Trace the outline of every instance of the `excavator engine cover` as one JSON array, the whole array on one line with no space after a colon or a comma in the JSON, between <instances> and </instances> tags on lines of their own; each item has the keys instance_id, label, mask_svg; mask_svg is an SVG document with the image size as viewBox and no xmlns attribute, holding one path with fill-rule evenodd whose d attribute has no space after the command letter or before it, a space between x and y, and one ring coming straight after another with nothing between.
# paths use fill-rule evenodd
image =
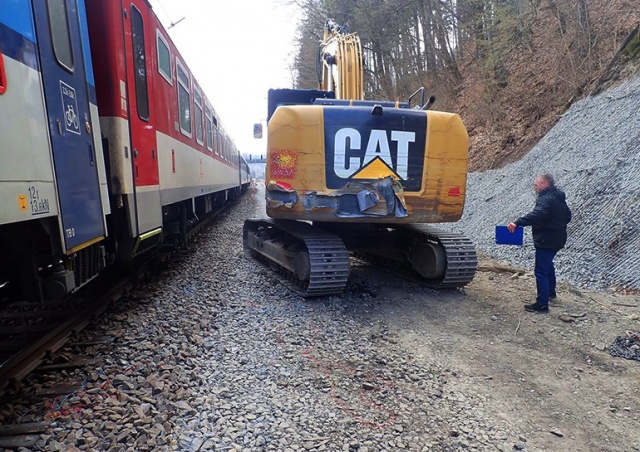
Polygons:
<instances>
[{"instance_id":1,"label":"excavator engine cover","mask_svg":"<svg viewBox=\"0 0 640 452\"><path fill-rule=\"evenodd\" d=\"M323 100L321 105L283 105L275 110L268 125L269 134L266 175L267 213L272 218L318 221L387 222L391 219L400 223L456 222L462 214L465 199L468 137L460 117L456 114L385 106L370 101L367 105L327 105L330 101Z\"/></svg>"}]
</instances>

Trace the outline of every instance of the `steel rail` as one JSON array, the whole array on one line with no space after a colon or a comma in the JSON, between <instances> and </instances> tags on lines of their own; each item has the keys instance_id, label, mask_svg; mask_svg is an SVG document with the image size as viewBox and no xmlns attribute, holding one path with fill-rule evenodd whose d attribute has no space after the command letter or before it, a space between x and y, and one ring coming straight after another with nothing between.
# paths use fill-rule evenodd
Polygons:
<instances>
[{"instance_id":1,"label":"steel rail","mask_svg":"<svg viewBox=\"0 0 640 452\"><path fill-rule=\"evenodd\" d=\"M0 363L0 390L10 383L19 388L19 383L42 363L48 354L52 354L63 346L68 340L70 335L80 331L88 325L92 319L99 316L109 307L111 303L118 300L124 292L133 288L140 279L151 270L154 265L167 259L174 251L158 253L140 264L135 273L111 282L107 281L108 288L98 297L90 299L77 294L80 299L86 299L86 304L82 306L69 318L38 339L26 346L4 362ZM187 233L185 240L188 241L194 238L222 212L236 203L231 202L210 213Z\"/></svg>"},{"instance_id":2,"label":"steel rail","mask_svg":"<svg viewBox=\"0 0 640 452\"><path fill-rule=\"evenodd\" d=\"M132 275L111 288L102 296L94 300L88 300L86 306L82 307L68 319L3 363L0 367L0 389L4 388L7 384L12 383L16 385L42 363L47 355L55 352L66 343L70 335L83 329L94 317L98 316L108 308L112 301L119 298L125 290L133 286L135 279Z\"/></svg>"}]
</instances>

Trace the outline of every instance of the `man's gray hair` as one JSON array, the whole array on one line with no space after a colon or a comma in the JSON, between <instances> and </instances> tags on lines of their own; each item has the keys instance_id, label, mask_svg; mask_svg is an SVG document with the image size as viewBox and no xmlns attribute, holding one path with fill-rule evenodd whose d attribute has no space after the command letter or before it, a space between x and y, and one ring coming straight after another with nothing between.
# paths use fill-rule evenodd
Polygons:
<instances>
[{"instance_id":1,"label":"man's gray hair","mask_svg":"<svg viewBox=\"0 0 640 452\"><path fill-rule=\"evenodd\" d=\"M539 177L546 181L549 185L550 186L555 186L555 180L552 174L548 173L543 173L538 176Z\"/></svg>"}]
</instances>

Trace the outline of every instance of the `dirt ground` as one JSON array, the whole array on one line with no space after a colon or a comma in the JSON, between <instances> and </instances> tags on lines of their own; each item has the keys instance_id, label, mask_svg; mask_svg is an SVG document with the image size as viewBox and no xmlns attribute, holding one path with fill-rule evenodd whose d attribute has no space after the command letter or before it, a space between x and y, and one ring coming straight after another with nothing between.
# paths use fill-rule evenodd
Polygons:
<instances>
[{"instance_id":1,"label":"dirt ground","mask_svg":"<svg viewBox=\"0 0 640 452\"><path fill-rule=\"evenodd\" d=\"M480 255L479 269L474 280L464 290L435 291L369 266L352 262L350 281L362 286L374 296L376 309L371 312L354 303L353 314L365 318L377 317L388 325L398 344L425 363L436 362L456 371L458 380L449 381L449 389L478 393L487 399L487 409L520 428L528 451L640 451L640 362L612 356L608 349L618 336L626 336L628 332L640 334L640 295L589 291L574 287L563 281L558 281L558 298L551 301L549 314L527 313L522 306L535 301L535 281L532 262L530 268L517 268Z\"/></svg>"},{"instance_id":2,"label":"dirt ground","mask_svg":"<svg viewBox=\"0 0 640 452\"><path fill-rule=\"evenodd\" d=\"M612 356L607 349L618 336L640 331L640 296L583 291L560 282L557 300L551 301L549 314L527 313L522 304L533 302L535 297L535 280L531 272L483 258L476 279L463 291L436 292L365 267L353 268L350 280L359 280L373 292L376 302L375 312L357 312L363 308L353 305L353 314L383 318L397 342L420 360L440 363L455 371L456 378L450 382L449 390L469 391L487 397L486 410L495 413L521 431L527 450L570 451L640 451L640 362Z\"/></svg>"}]
</instances>

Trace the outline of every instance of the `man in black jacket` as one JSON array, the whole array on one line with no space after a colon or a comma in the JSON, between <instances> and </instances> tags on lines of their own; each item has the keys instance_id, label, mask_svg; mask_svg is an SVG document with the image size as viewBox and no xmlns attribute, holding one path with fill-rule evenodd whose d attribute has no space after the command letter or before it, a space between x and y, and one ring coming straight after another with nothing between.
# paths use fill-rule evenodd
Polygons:
<instances>
[{"instance_id":1,"label":"man in black jacket","mask_svg":"<svg viewBox=\"0 0 640 452\"><path fill-rule=\"evenodd\" d=\"M567 225L571 220L571 211L567 205L565 193L556 186L552 175L546 173L536 176L534 183L534 189L537 194L536 204L532 211L507 225L508 230L513 233L517 226L532 226L532 235L536 251L535 258L535 269L534 273L536 278L537 294L536 302L532 304L526 304L525 309L530 312L548 312L549 298L556 298L556 278L553 260L557 252L565 246L567 239Z\"/></svg>"}]
</instances>

